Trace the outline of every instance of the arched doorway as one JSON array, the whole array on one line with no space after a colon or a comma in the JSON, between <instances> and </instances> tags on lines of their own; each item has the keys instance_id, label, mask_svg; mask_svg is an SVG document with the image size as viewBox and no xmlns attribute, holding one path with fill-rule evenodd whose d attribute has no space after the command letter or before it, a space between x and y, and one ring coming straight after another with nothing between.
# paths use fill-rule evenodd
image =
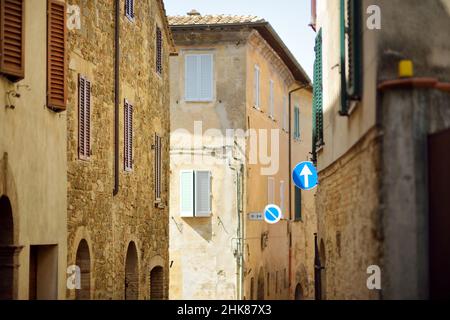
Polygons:
<instances>
[{"instance_id":1,"label":"arched doorway","mask_svg":"<svg viewBox=\"0 0 450 320\"><path fill-rule=\"evenodd\" d=\"M17 247L13 246L14 238L14 228L12 210L11 204L9 200L6 196L1 196L0 199L0 300L9 300L14 299L14 274L15 268L14 257Z\"/></svg>"},{"instance_id":2,"label":"arched doorway","mask_svg":"<svg viewBox=\"0 0 450 320\"><path fill-rule=\"evenodd\" d=\"M303 300L304 295L303 294L303 290L300 284L301 283L298 283L295 290L295 300Z\"/></svg>"},{"instance_id":3,"label":"arched doorway","mask_svg":"<svg viewBox=\"0 0 450 320\"><path fill-rule=\"evenodd\" d=\"M150 272L150 299L153 300L163 300L164 298L164 274L163 267L159 266L155 266Z\"/></svg>"},{"instance_id":4,"label":"arched doorway","mask_svg":"<svg viewBox=\"0 0 450 320\"><path fill-rule=\"evenodd\" d=\"M321 268L320 272L321 276L321 291L320 289L321 295L321 299L324 300L326 299L326 254L325 247L323 239L321 239L320 244L320 250L319 248L320 258Z\"/></svg>"},{"instance_id":5,"label":"arched doorway","mask_svg":"<svg viewBox=\"0 0 450 320\"><path fill-rule=\"evenodd\" d=\"M263 269L261 268L259 272L258 278L257 293L257 300L264 300L265 296L265 288L264 283L265 279Z\"/></svg>"},{"instance_id":6,"label":"arched doorway","mask_svg":"<svg viewBox=\"0 0 450 320\"><path fill-rule=\"evenodd\" d=\"M137 300L139 295L138 294L138 262L137 249L134 242L130 242L127 251L125 269L125 300Z\"/></svg>"},{"instance_id":7,"label":"arched doorway","mask_svg":"<svg viewBox=\"0 0 450 320\"><path fill-rule=\"evenodd\" d=\"M81 288L76 290L76 300L87 300L91 299L90 290L90 280L91 282L90 275L90 256L89 249L87 241L83 239L79 244L76 256L76 264L80 269L80 280Z\"/></svg>"}]
</instances>

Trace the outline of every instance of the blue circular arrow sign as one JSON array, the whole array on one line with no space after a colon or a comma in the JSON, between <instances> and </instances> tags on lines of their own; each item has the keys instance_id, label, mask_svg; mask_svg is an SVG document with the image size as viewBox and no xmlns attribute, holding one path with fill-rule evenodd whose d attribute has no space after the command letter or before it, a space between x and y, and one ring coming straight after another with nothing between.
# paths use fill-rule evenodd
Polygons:
<instances>
[{"instance_id":1,"label":"blue circular arrow sign","mask_svg":"<svg viewBox=\"0 0 450 320\"><path fill-rule=\"evenodd\" d=\"M280 208L276 205L270 204L266 206L266 207L264 210L264 219L267 223L272 224L274 224L280 221L282 217L282 213Z\"/></svg>"},{"instance_id":2,"label":"blue circular arrow sign","mask_svg":"<svg viewBox=\"0 0 450 320\"><path fill-rule=\"evenodd\" d=\"M318 176L317 171L312 162L306 161L297 164L293 171L292 176L294 184L299 188L303 190L309 190L313 189L317 186L318 182Z\"/></svg>"}]
</instances>

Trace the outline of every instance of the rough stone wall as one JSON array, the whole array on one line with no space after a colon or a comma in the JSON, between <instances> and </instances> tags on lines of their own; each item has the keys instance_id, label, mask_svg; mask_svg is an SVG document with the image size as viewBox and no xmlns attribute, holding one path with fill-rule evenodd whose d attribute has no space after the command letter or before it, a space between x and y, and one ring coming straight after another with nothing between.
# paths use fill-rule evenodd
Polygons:
<instances>
[{"instance_id":1,"label":"rough stone wall","mask_svg":"<svg viewBox=\"0 0 450 320\"><path fill-rule=\"evenodd\" d=\"M321 263L325 268L322 274L322 288L323 296L327 299L378 299L380 291L374 290L368 290L366 284L368 276L367 269L370 265L382 266L381 253L379 202L380 174L380 151L381 143L376 127L367 133L359 142L342 157L326 169L319 173L319 185L316 196L316 207L318 219L319 248L321 257Z\"/></svg>"},{"instance_id":2,"label":"rough stone wall","mask_svg":"<svg viewBox=\"0 0 450 320\"><path fill-rule=\"evenodd\" d=\"M71 3L81 8L81 29L69 31L69 78L68 82L69 100L67 116L68 130L68 265L74 264L78 245L82 238L88 242L91 261L91 299L123 299L125 287L125 261L129 244L132 240L137 248L139 299L149 298L150 269L160 264L164 269L164 289L166 298L168 287L168 196L169 172L169 99L168 66L169 47L168 34L164 28L163 17L159 0L135 1L135 18L132 22L124 15L124 1L121 1L120 41L121 57L120 61L119 136L119 162L120 182L118 195L113 197L114 167L114 1L102 0L93 1L75 0ZM78 160L78 77L80 73L88 77L92 84L91 123L91 141L92 155L89 161ZM133 171L125 173L123 169L124 98L134 105L133 135ZM152 148L155 132L162 137L162 208L155 208L154 173L154 152ZM155 70L155 29L157 24L163 31L163 75L158 75ZM68 297L74 297L74 291L68 291Z\"/></svg>"}]
</instances>

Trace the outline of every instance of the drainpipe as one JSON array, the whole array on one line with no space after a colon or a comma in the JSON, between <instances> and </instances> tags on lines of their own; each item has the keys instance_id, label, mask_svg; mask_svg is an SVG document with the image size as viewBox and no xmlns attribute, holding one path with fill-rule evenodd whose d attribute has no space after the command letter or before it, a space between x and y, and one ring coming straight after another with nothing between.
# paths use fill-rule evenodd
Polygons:
<instances>
[{"instance_id":1,"label":"drainpipe","mask_svg":"<svg viewBox=\"0 0 450 320\"><path fill-rule=\"evenodd\" d=\"M114 118L114 183L113 196L117 195L119 191L119 107L120 109L119 102L120 97L119 86L120 47L119 38L120 40L120 0L115 0L115 30L114 45L115 49L114 72L114 97L115 101Z\"/></svg>"},{"instance_id":2,"label":"drainpipe","mask_svg":"<svg viewBox=\"0 0 450 320\"><path fill-rule=\"evenodd\" d=\"M291 194L292 196L292 181L291 177L292 171L292 133L291 126L292 128L291 120L292 114L291 116L292 102L292 94L297 91L301 90L307 87L307 85L304 85L290 91L289 90L288 107L288 123L289 121L288 128L288 135L289 139L288 148L288 190L289 188L288 195L289 201L288 203L289 217L288 223L289 225L292 218L291 211L292 204L291 206L292 199ZM289 295L291 290L291 282L292 260L292 240L291 231L288 227L289 233L289 240L288 275Z\"/></svg>"}]
</instances>

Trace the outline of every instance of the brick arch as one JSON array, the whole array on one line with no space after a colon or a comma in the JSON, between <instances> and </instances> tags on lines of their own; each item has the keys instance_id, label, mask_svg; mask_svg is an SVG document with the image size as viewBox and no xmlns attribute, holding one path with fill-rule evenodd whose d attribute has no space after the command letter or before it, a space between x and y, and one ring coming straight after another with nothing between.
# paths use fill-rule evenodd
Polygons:
<instances>
[{"instance_id":1,"label":"brick arch","mask_svg":"<svg viewBox=\"0 0 450 320\"><path fill-rule=\"evenodd\" d=\"M130 241L128 245L126 253L125 266L124 292L124 300L137 300L139 297L139 266L138 251L136 245L134 241Z\"/></svg>"}]
</instances>

